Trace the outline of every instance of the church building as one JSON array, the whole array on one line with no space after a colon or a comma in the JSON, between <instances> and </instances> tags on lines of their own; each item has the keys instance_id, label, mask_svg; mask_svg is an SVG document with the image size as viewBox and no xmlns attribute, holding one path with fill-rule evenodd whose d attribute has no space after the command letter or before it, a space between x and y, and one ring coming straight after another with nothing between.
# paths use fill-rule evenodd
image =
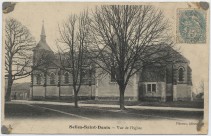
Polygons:
<instances>
[{"instance_id":1,"label":"church building","mask_svg":"<svg viewBox=\"0 0 211 136\"><path fill-rule=\"evenodd\" d=\"M125 93L125 100L132 101L163 101L161 102L170 101L180 101L178 100L188 101L192 100L192 71L189 65L191 63L186 58L179 53L177 53L177 60L170 63L164 67L155 66L145 67L130 79L130 84L127 85ZM30 98L34 100L53 99L71 99L74 97L74 93L72 85L71 74L67 72L60 69L56 64L58 60L58 55L53 52L47 43L46 38L45 30L43 24L41 32L40 39L33 51L33 61L34 65L36 64L38 59L42 61L42 54L47 54L54 63L49 63L47 66L43 67L42 66L38 69L34 69L31 75L31 83ZM114 81L110 75L100 78L93 78L98 76L93 76L85 78L78 95L79 99L108 100L115 100L119 99L119 91L118 84ZM98 69L96 69L94 74L96 75L98 73ZM173 48L172 51L177 52Z\"/></svg>"}]
</instances>

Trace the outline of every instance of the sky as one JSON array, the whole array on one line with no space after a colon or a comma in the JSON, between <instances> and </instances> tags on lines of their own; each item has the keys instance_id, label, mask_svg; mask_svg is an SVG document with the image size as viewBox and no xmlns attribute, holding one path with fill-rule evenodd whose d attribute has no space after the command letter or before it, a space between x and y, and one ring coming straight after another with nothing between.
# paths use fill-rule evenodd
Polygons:
<instances>
[{"instance_id":1,"label":"sky","mask_svg":"<svg viewBox=\"0 0 211 136\"><path fill-rule=\"evenodd\" d=\"M78 14L82 11L88 9L92 9L100 3L58 3L60 2L54 3L35 3L29 2L31 3L17 3L15 7L14 11L7 14L3 14L3 24L4 26L5 19L11 17L15 18L28 28L33 36L34 36L37 43L39 43L42 24L43 19L44 20L45 30L47 43L53 51L57 51L56 41L59 36L58 25L68 18L69 15L74 14ZM205 89L209 90L208 89L208 68L209 46L208 48L209 39L207 38L206 44L182 44L176 43L176 47L180 48L180 52L190 61L190 66L192 69L193 91L196 88L200 81L204 81L205 85ZM150 3L163 11L165 16L169 20L172 25L172 32L175 38L176 37L177 21L177 12L178 8L187 8L191 5L192 8L196 8L194 4L186 3L180 4L182 3ZM21 82L30 81L30 80L23 79L16 82ZM30 79L30 77L27 78Z\"/></svg>"}]
</instances>

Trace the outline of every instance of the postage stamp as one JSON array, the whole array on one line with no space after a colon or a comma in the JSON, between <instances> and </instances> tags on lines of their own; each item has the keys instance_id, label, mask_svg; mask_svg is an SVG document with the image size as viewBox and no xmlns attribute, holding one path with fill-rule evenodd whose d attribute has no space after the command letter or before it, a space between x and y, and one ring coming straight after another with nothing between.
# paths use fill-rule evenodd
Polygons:
<instances>
[{"instance_id":1,"label":"postage stamp","mask_svg":"<svg viewBox=\"0 0 211 136\"><path fill-rule=\"evenodd\" d=\"M204 11L203 10L193 9L178 9L177 20L177 43L186 43L195 44L202 43L206 43L206 15Z\"/></svg>"}]
</instances>

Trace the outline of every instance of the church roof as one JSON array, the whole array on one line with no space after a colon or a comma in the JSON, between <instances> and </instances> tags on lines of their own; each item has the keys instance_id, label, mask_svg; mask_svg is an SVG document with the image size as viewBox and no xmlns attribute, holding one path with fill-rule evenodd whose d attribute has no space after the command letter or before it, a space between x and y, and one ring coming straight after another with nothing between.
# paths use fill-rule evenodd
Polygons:
<instances>
[{"instance_id":1,"label":"church roof","mask_svg":"<svg viewBox=\"0 0 211 136\"><path fill-rule=\"evenodd\" d=\"M171 58L168 59L171 61L181 63L190 63L190 61L184 56L179 52L176 50L174 50L171 46L170 48Z\"/></svg>"},{"instance_id":2,"label":"church roof","mask_svg":"<svg viewBox=\"0 0 211 136\"><path fill-rule=\"evenodd\" d=\"M40 49L47 50L53 52L49 46L46 41L46 37L45 32L44 23L43 23L41 31L40 40L36 46L35 49Z\"/></svg>"},{"instance_id":3,"label":"church roof","mask_svg":"<svg viewBox=\"0 0 211 136\"><path fill-rule=\"evenodd\" d=\"M175 49L171 46L167 46L169 45L161 44L163 45L155 46L151 46L147 47L150 49L145 49L152 52L152 55L148 56L149 57L145 59L148 61L152 61L152 60L154 61L155 60L160 63L166 64L167 63L188 63L189 65L190 61L181 54L178 49Z\"/></svg>"},{"instance_id":4,"label":"church roof","mask_svg":"<svg viewBox=\"0 0 211 136\"><path fill-rule=\"evenodd\" d=\"M49 46L46 41L43 41L41 39L35 48L38 49L42 49L50 51L52 51L50 47Z\"/></svg>"}]
</instances>

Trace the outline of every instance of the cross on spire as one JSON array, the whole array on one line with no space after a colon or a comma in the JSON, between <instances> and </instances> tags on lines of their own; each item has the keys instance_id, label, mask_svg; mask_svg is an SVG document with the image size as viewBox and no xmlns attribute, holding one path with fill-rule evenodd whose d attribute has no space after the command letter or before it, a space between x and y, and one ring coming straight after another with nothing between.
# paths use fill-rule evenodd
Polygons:
<instances>
[{"instance_id":1,"label":"cross on spire","mask_svg":"<svg viewBox=\"0 0 211 136\"><path fill-rule=\"evenodd\" d=\"M44 25L44 20L42 20L42 26L41 33L40 37L41 35L41 40L45 41L46 38Z\"/></svg>"},{"instance_id":2,"label":"cross on spire","mask_svg":"<svg viewBox=\"0 0 211 136\"><path fill-rule=\"evenodd\" d=\"M42 35L46 36L45 35L44 23L44 19L42 22L42 26L41 35Z\"/></svg>"}]
</instances>

